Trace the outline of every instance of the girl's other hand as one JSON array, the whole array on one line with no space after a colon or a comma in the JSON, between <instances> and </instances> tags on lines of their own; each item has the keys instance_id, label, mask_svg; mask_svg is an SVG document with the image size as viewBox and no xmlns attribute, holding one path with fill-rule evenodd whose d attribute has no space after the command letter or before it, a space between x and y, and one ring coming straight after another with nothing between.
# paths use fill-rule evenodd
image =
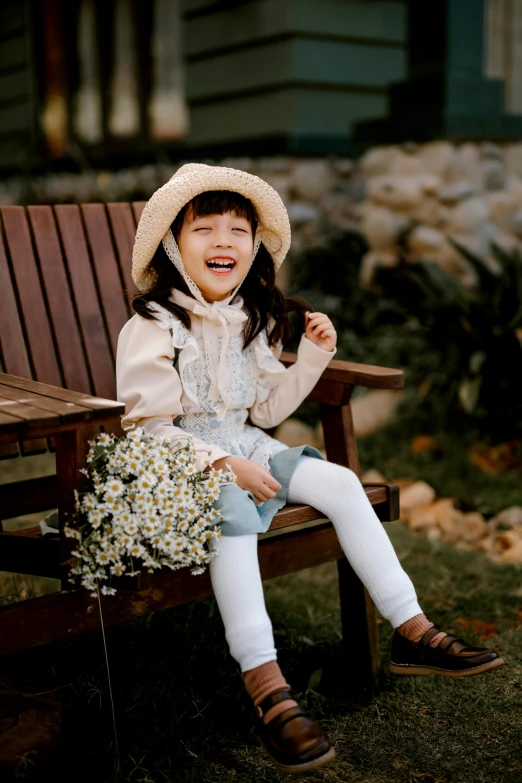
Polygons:
<instances>
[{"instance_id":1,"label":"girl's other hand","mask_svg":"<svg viewBox=\"0 0 522 783\"><path fill-rule=\"evenodd\" d=\"M249 460L230 456L216 460L212 466L217 469L225 469L228 464L236 476L238 485L243 489L251 492L258 503L264 502L275 497L277 491L281 489L281 485L277 480L273 478L269 471L260 465Z\"/></svg>"},{"instance_id":2,"label":"girl's other hand","mask_svg":"<svg viewBox=\"0 0 522 783\"><path fill-rule=\"evenodd\" d=\"M325 351L330 352L335 348L337 340L337 333L331 321L327 315L317 312L306 313L307 319L306 324L305 337Z\"/></svg>"}]
</instances>

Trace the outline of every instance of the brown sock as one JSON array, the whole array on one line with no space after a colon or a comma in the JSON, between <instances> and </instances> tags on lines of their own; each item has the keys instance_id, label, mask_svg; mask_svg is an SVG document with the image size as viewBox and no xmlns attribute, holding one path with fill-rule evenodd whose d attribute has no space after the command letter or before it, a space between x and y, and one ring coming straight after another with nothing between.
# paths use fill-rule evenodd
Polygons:
<instances>
[{"instance_id":1,"label":"brown sock","mask_svg":"<svg viewBox=\"0 0 522 783\"><path fill-rule=\"evenodd\" d=\"M268 696L276 690L289 688L276 661L272 661L243 673L243 678L246 689L255 706L259 704ZM270 708L264 716L264 723L268 723L274 717L290 707L298 706L294 700L286 700Z\"/></svg>"},{"instance_id":2,"label":"brown sock","mask_svg":"<svg viewBox=\"0 0 522 783\"><path fill-rule=\"evenodd\" d=\"M429 628L433 627L434 624L429 621L424 614L419 614L410 619L398 627L397 631L406 638L414 642L419 642ZM430 647L437 647L440 642L447 634L441 631L430 641Z\"/></svg>"}]
</instances>

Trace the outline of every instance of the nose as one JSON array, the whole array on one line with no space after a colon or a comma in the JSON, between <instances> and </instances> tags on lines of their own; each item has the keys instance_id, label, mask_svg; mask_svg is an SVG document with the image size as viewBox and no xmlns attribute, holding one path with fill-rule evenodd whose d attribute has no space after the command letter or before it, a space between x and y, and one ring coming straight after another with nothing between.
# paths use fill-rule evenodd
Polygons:
<instances>
[{"instance_id":1,"label":"nose","mask_svg":"<svg viewBox=\"0 0 522 783\"><path fill-rule=\"evenodd\" d=\"M230 235L226 230L222 229L221 231L217 232L214 243L214 247L221 248L227 247L231 247L233 243L232 243Z\"/></svg>"}]
</instances>

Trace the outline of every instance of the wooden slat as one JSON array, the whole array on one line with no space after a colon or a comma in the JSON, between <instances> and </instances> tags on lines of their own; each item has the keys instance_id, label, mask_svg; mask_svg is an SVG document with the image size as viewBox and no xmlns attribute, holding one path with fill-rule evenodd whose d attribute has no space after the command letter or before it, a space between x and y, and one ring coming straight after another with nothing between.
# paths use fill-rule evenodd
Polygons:
<instances>
[{"instance_id":1,"label":"wooden slat","mask_svg":"<svg viewBox=\"0 0 522 783\"><path fill-rule=\"evenodd\" d=\"M132 279L131 273L132 263L132 251L136 230L136 225L130 204L126 203L109 203L107 206L109 218L116 246L118 260L123 281L124 281L125 293L127 300L130 305L134 296L138 291Z\"/></svg>"},{"instance_id":2,"label":"wooden slat","mask_svg":"<svg viewBox=\"0 0 522 783\"><path fill-rule=\"evenodd\" d=\"M0 343L4 366L7 371L17 375L28 377L32 376L29 357L27 352L23 330L18 311L15 294L9 269L3 235L0 230L0 312L1 316Z\"/></svg>"},{"instance_id":3,"label":"wooden slat","mask_svg":"<svg viewBox=\"0 0 522 783\"><path fill-rule=\"evenodd\" d=\"M33 206L27 208L34 236L42 275L57 343L62 372L67 388L88 393L92 391L82 343L64 263L53 213L50 206Z\"/></svg>"},{"instance_id":4,"label":"wooden slat","mask_svg":"<svg viewBox=\"0 0 522 783\"><path fill-rule=\"evenodd\" d=\"M102 397L115 397L115 384L114 365L111 351L108 343L97 290L95 284L78 205L60 205L55 207L55 211L65 254L65 258L71 281L82 334L94 387L94 393Z\"/></svg>"},{"instance_id":5,"label":"wooden slat","mask_svg":"<svg viewBox=\"0 0 522 783\"><path fill-rule=\"evenodd\" d=\"M40 381L58 386L62 383L56 356L53 339L49 323L27 221L23 208L11 206L1 208L6 237L12 261L12 266L22 310L25 329L36 377Z\"/></svg>"},{"instance_id":6,"label":"wooden slat","mask_svg":"<svg viewBox=\"0 0 522 783\"><path fill-rule=\"evenodd\" d=\"M23 420L28 424L35 427L53 425L59 423L59 416L54 412L36 408L29 404L25 404L21 402L11 399L6 399L2 394L0 389L0 412L5 413Z\"/></svg>"},{"instance_id":7,"label":"wooden slat","mask_svg":"<svg viewBox=\"0 0 522 783\"><path fill-rule=\"evenodd\" d=\"M37 394L18 389L14 387L2 384L0 379L0 400L13 401L23 403L33 408L52 412L61 420L67 419L68 422L87 421L91 420L91 410L87 407L83 407L71 402L66 402L49 397L42 394Z\"/></svg>"},{"instance_id":8,"label":"wooden slat","mask_svg":"<svg viewBox=\"0 0 522 783\"><path fill-rule=\"evenodd\" d=\"M136 224L138 224L141 217L141 215L145 206L147 202L143 201L144 202L134 202L132 203L132 207L136 222Z\"/></svg>"},{"instance_id":9,"label":"wooden slat","mask_svg":"<svg viewBox=\"0 0 522 783\"><path fill-rule=\"evenodd\" d=\"M10 654L21 649L26 649L75 634L99 628L99 614L95 610L95 602L86 591L72 591L43 596L21 603L0 608L0 637L2 641L2 654ZM104 624L108 625L192 601L212 594L208 569L203 575L195 577L185 568L173 573L166 570L151 576L148 586L136 592L121 590L114 596L102 598ZM261 541L259 545L259 559L262 578L267 579L324 563L337 560L343 555L333 527L328 524L312 530L304 530L288 533ZM0 533L0 553L7 542L6 533Z\"/></svg>"},{"instance_id":10,"label":"wooden slat","mask_svg":"<svg viewBox=\"0 0 522 783\"><path fill-rule=\"evenodd\" d=\"M0 373L0 383L32 393L39 394L54 399L73 403L91 410L91 420L106 419L108 415L112 414L115 418L122 414L124 410L125 405L114 400L97 397L57 387L4 373Z\"/></svg>"},{"instance_id":11,"label":"wooden slat","mask_svg":"<svg viewBox=\"0 0 522 783\"><path fill-rule=\"evenodd\" d=\"M56 475L52 475L5 484L0 484L0 517L5 519L46 510L57 506L58 500L58 495Z\"/></svg>"},{"instance_id":12,"label":"wooden slat","mask_svg":"<svg viewBox=\"0 0 522 783\"><path fill-rule=\"evenodd\" d=\"M332 359L323 373L319 385L324 381L331 381L351 385L359 385L370 388L402 388L404 384L404 372L393 368L382 367ZM297 358L295 354L285 352L281 353L281 362L287 366L294 364Z\"/></svg>"},{"instance_id":13,"label":"wooden slat","mask_svg":"<svg viewBox=\"0 0 522 783\"><path fill-rule=\"evenodd\" d=\"M115 360L119 333L128 318L128 313L124 297L120 273L113 246L104 204L84 204L81 206L98 285L98 289L107 327L114 360Z\"/></svg>"},{"instance_id":14,"label":"wooden slat","mask_svg":"<svg viewBox=\"0 0 522 783\"><path fill-rule=\"evenodd\" d=\"M18 444L12 443L6 444L0 444L0 460L6 459L17 458L19 455L19 451Z\"/></svg>"}]
</instances>

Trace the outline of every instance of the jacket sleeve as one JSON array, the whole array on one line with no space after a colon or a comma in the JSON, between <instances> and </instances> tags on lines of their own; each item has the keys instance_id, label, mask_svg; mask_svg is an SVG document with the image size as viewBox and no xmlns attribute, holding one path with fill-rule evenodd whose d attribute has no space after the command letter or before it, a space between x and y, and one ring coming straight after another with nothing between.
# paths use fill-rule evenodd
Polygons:
<instances>
[{"instance_id":1,"label":"jacket sleeve","mask_svg":"<svg viewBox=\"0 0 522 783\"><path fill-rule=\"evenodd\" d=\"M157 322L135 315L123 328L119 336L116 363L117 391L118 400L126 404L125 414L122 418L122 426L126 430L134 426L141 426L149 433L174 439L182 437L186 438L188 433L173 424L173 418L183 414L181 401L182 387L180 378L173 364L174 356L174 349L169 330ZM201 468L204 458L208 455L211 462L230 455L218 446L207 444L190 434L197 451L202 453L197 465Z\"/></svg>"},{"instance_id":2,"label":"jacket sleeve","mask_svg":"<svg viewBox=\"0 0 522 783\"><path fill-rule=\"evenodd\" d=\"M303 335L299 344L296 363L287 370L274 354L270 356L261 355L259 363L261 370L258 380L258 387L261 391L254 405L250 410L250 418L253 424L262 428L268 428L276 426L294 412L312 390L336 352L336 348L330 352L325 351L314 344Z\"/></svg>"}]
</instances>

